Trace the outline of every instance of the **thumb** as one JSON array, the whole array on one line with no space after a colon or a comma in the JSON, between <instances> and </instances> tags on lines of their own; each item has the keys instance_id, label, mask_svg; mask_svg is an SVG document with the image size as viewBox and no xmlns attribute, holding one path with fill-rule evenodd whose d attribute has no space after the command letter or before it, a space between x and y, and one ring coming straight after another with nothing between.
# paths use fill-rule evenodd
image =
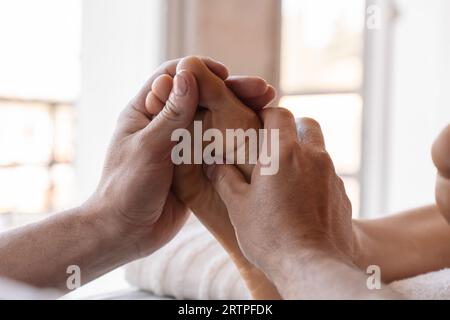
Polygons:
<instances>
[{"instance_id":1,"label":"thumb","mask_svg":"<svg viewBox=\"0 0 450 320\"><path fill-rule=\"evenodd\" d=\"M160 151L169 151L171 147L175 142L171 143L171 137L174 130L181 128L187 128L193 121L198 105L198 88L196 80L192 73L185 71L181 71L174 77L174 84L170 94L162 110L158 114L147 126L144 130L144 135L151 135L152 144ZM162 147L159 150L158 146Z\"/></svg>"},{"instance_id":2,"label":"thumb","mask_svg":"<svg viewBox=\"0 0 450 320\"><path fill-rule=\"evenodd\" d=\"M246 181L239 169L232 165L220 165L216 164L206 166L206 174L208 178L228 209L228 205L236 201L236 197L240 197L248 192L249 186Z\"/></svg>"}]
</instances>

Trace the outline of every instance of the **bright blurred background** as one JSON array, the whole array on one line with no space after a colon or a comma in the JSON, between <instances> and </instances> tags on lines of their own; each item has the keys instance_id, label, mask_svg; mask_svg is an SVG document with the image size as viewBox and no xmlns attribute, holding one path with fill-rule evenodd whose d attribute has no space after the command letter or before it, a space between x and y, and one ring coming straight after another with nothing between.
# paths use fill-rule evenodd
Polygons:
<instances>
[{"instance_id":1,"label":"bright blurred background","mask_svg":"<svg viewBox=\"0 0 450 320\"><path fill-rule=\"evenodd\" d=\"M74 144L76 103L80 98L81 78L81 62L80 58L81 38L81 1L69 1L65 2L49 0L35 1L15 1L1 0L0 5L0 37L1 41L0 60L0 213L3 217L3 221L14 219L13 223L30 217L22 215L33 213L44 213L62 209L72 204L75 191Z\"/></svg>"},{"instance_id":2,"label":"bright blurred background","mask_svg":"<svg viewBox=\"0 0 450 320\"><path fill-rule=\"evenodd\" d=\"M290 109L297 116L312 116L322 124L328 148L353 204L355 217L375 217L433 201L434 170L429 153L432 141L439 131L450 119L450 48L447 32L450 28L450 2L443 0L231 0L131 0L1 0L0 5L0 224L8 228L81 203L93 191L99 178L104 154L118 114L144 81L162 61L187 54L209 55L226 63L233 73L261 75L278 88L280 105ZM378 19L377 29L369 26L369 19Z\"/></svg>"}]
</instances>

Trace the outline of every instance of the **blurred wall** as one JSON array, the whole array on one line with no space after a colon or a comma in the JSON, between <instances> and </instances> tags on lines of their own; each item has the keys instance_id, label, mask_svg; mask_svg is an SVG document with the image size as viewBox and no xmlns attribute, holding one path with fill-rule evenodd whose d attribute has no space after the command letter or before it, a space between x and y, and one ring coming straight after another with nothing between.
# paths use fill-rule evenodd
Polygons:
<instances>
[{"instance_id":1,"label":"blurred wall","mask_svg":"<svg viewBox=\"0 0 450 320\"><path fill-rule=\"evenodd\" d=\"M387 210L392 212L434 201L434 192L435 170L431 160L430 151L433 141L439 132L450 120L450 44L449 40L450 20L450 0L396 0L399 12L393 36L393 56L391 73L392 79L389 125L389 131L390 140L387 147L388 181L387 185L388 189Z\"/></svg>"},{"instance_id":2,"label":"blurred wall","mask_svg":"<svg viewBox=\"0 0 450 320\"><path fill-rule=\"evenodd\" d=\"M99 179L106 148L115 126L118 115L161 61L163 50L161 46L162 29L161 14L162 0L135 0L131 1L115 0L84 0L82 12L83 17L82 44L82 87L81 98L77 108L76 166L78 194L79 200L84 200L94 189Z\"/></svg>"},{"instance_id":3,"label":"blurred wall","mask_svg":"<svg viewBox=\"0 0 450 320\"><path fill-rule=\"evenodd\" d=\"M175 0L168 0L169 8L168 31L167 35L169 40L167 56L173 58L192 54L209 56L225 63L233 74L257 75L262 77L276 86L278 82L279 59L278 54L280 46L280 30L281 0L275 0Z\"/></svg>"}]
</instances>

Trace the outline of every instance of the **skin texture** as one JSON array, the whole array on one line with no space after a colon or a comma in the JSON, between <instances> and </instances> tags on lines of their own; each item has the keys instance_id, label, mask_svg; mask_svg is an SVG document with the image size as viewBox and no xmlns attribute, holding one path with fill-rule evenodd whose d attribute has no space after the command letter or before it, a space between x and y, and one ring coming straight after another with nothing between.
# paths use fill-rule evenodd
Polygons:
<instances>
[{"instance_id":1,"label":"skin texture","mask_svg":"<svg viewBox=\"0 0 450 320\"><path fill-rule=\"evenodd\" d=\"M381 269L382 280L387 283L442 269L450 266L450 227L435 205L412 209L402 213L372 220L353 220L353 226L360 248L359 255L355 260L355 264L364 271L371 265L378 265Z\"/></svg>"},{"instance_id":2,"label":"skin texture","mask_svg":"<svg viewBox=\"0 0 450 320\"><path fill-rule=\"evenodd\" d=\"M145 108L145 101L155 79L164 74L174 77L179 60L164 63L148 81L120 115L105 162L102 177L94 194L83 205L68 211L53 215L46 220L0 234L0 275L41 287L55 287L67 292L66 281L69 276L66 272L68 265L78 265L81 270L81 280L83 284L127 262L150 254L168 242L183 225L189 213L186 207L174 194L171 189L174 168L170 158L171 149L174 144L169 140L173 129L188 127L192 122L198 106L198 88L196 78L190 72L180 72L179 77L183 78L185 86L175 87L170 91L171 103L164 105L158 116L152 117ZM264 95L254 93L253 87L261 82L253 78L243 77L227 80L226 84L235 90L235 94L257 102L265 99ZM223 65L208 58L201 58L208 68L222 79L228 78L228 71Z\"/></svg>"},{"instance_id":3,"label":"skin texture","mask_svg":"<svg viewBox=\"0 0 450 320\"><path fill-rule=\"evenodd\" d=\"M196 215L199 219L213 234L226 250L238 268L252 295L256 299L279 299L280 297L276 289L261 271L253 266L244 256L239 248L233 227L229 219L227 210L221 199L206 177L201 164L182 164L175 167L173 186L174 194L186 204ZM178 70L184 70L192 73L196 78L199 89L199 103L204 109L197 112L195 119L202 122L203 130L211 128L219 129L225 135L225 129L241 128L245 130L249 128L260 128L260 120L257 115L226 86L223 80L218 77L207 68L203 61L196 57L186 57L178 65ZM147 110L151 113L157 115L160 109L156 104L162 106L169 98L168 93L173 84L170 77L159 77L155 82L151 92L147 97ZM274 98L275 92L264 81L254 87L255 92L259 92L263 97L267 97L266 101L260 99L246 102L254 109L258 109L267 104ZM237 166L248 180L254 167L247 163ZM189 129L193 137L193 125Z\"/></svg>"},{"instance_id":4,"label":"skin texture","mask_svg":"<svg viewBox=\"0 0 450 320\"><path fill-rule=\"evenodd\" d=\"M320 126L316 121L306 118L300 119L300 129L298 133L291 112L281 108L269 108L262 111L263 127L269 130L280 129L280 171L273 175L260 175L261 164L256 165L249 183L238 169L231 165L218 165L208 166L207 174L225 203L241 249L249 261L264 271L277 287L283 298L288 299L311 298L392 298L397 296L387 288L376 292L366 289L366 277L354 264L356 246L351 222L351 207L342 182L336 174L331 160L326 150Z\"/></svg>"}]
</instances>

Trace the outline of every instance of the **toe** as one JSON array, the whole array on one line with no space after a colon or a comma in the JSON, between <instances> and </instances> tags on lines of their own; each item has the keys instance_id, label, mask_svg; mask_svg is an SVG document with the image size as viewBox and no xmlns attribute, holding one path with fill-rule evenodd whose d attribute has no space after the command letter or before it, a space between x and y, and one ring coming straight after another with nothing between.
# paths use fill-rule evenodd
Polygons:
<instances>
[{"instance_id":1,"label":"toe","mask_svg":"<svg viewBox=\"0 0 450 320\"><path fill-rule=\"evenodd\" d=\"M145 104L147 111L152 115L156 115L161 111L165 104L169 96L172 89L173 84L173 80L171 76L167 75L161 75L155 80L152 86L152 89L147 96Z\"/></svg>"},{"instance_id":2,"label":"toe","mask_svg":"<svg viewBox=\"0 0 450 320\"><path fill-rule=\"evenodd\" d=\"M191 56L182 59L177 66L177 71L186 70L191 72L196 78L199 88L199 99L202 106L212 110L218 108L227 96L227 91L228 89L222 79L212 72L200 58L195 56Z\"/></svg>"}]
</instances>

